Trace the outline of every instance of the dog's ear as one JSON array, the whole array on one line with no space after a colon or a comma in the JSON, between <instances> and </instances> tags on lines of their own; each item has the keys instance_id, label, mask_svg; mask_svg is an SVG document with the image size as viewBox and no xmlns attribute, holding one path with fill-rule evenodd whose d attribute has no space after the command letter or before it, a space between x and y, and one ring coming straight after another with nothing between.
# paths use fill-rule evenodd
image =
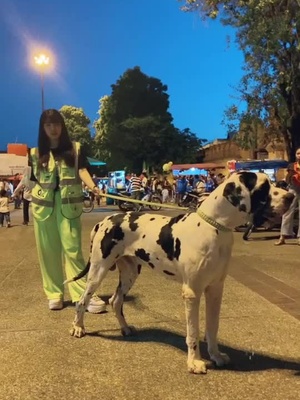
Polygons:
<instances>
[{"instance_id":1,"label":"dog's ear","mask_svg":"<svg viewBox=\"0 0 300 400\"><path fill-rule=\"evenodd\" d=\"M243 171L238 173L240 182L251 192L253 190L257 183L257 176L256 174L252 172Z\"/></svg>"},{"instance_id":2,"label":"dog's ear","mask_svg":"<svg viewBox=\"0 0 300 400\"><path fill-rule=\"evenodd\" d=\"M235 186L237 185L233 182L230 182L226 184L224 188L223 195L232 205L236 207L240 205L241 201L245 198L241 195L242 191L242 188L239 186Z\"/></svg>"},{"instance_id":3,"label":"dog's ear","mask_svg":"<svg viewBox=\"0 0 300 400\"><path fill-rule=\"evenodd\" d=\"M251 195L251 213L255 213L263 209L269 205L271 201L270 190L270 182L266 179L263 183L256 188Z\"/></svg>"}]
</instances>

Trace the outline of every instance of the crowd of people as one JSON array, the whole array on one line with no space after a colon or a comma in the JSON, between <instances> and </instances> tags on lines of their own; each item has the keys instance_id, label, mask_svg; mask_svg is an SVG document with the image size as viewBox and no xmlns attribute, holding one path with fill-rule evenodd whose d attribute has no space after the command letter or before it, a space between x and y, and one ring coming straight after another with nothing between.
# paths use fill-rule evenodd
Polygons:
<instances>
[{"instance_id":1,"label":"crowd of people","mask_svg":"<svg viewBox=\"0 0 300 400\"><path fill-rule=\"evenodd\" d=\"M0 179L0 227L4 227L5 222L8 229L11 225L10 216L10 211L9 204L13 201L15 209L20 209L22 204L23 196L23 192L17 191L16 190L20 185L20 178L21 180L20 174L16 173L11 179Z\"/></svg>"},{"instance_id":2,"label":"crowd of people","mask_svg":"<svg viewBox=\"0 0 300 400\"><path fill-rule=\"evenodd\" d=\"M207 176L201 175L187 175L173 176L171 183L168 177L161 174L148 177L147 171L144 171L140 174L131 174L126 181L126 190L132 193L132 199L147 200L147 193L152 192L161 195L162 201L164 203L170 202L171 203L179 203L186 192L193 192L198 195L199 195L205 192L211 192L225 179L224 175L220 173L216 175L212 172L208 172Z\"/></svg>"}]
</instances>

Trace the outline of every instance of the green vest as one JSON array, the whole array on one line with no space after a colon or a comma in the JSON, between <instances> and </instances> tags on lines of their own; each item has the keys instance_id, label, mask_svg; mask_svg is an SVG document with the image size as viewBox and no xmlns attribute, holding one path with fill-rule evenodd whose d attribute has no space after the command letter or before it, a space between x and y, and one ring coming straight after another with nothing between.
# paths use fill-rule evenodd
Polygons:
<instances>
[{"instance_id":1,"label":"green vest","mask_svg":"<svg viewBox=\"0 0 300 400\"><path fill-rule=\"evenodd\" d=\"M56 162L51 151L48 165L44 168L38 165L38 148L32 148L30 154L33 173L37 180L33 189L32 190L32 212L35 219L39 221L43 221L50 217L54 209L54 204L55 190L57 187L57 176L59 179L59 189L61 196L61 212L64 217L70 219L78 218L82 214L83 202L83 196L82 187L78 172L78 156L80 148L80 144L76 142L72 142L76 152L75 167L70 167L62 160Z\"/></svg>"}]
</instances>

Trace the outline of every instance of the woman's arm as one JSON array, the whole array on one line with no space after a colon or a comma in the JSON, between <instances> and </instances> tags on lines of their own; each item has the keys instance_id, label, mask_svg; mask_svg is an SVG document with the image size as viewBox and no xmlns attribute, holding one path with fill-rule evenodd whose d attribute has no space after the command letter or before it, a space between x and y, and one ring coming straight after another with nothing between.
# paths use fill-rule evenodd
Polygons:
<instances>
[{"instance_id":1,"label":"woman's arm","mask_svg":"<svg viewBox=\"0 0 300 400\"><path fill-rule=\"evenodd\" d=\"M79 176L80 178L89 189L93 192L97 194L100 194L100 189L96 186L95 185L89 173L86 168L81 168L83 169L79 169Z\"/></svg>"},{"instance_id":2,"label":"woman's arm","mask_svg":"<svg viewBox=\"0 0 300 400\"><path fill-rule=\"evenodd\" d=\"M30 183L29 183L32 170L30 166L29 166L24 169L22 178L17 186L14 191L12 195L12 197L16 196L25 186L29 187L30 185Z\"/></svg>"},{"instance_id":3,"label":"woman's arm","mask_svg":"<svg viewBox=\"0 0 300 400\"><path fill-rule=\"evenodd\" d=\"M24 187L23 179L23 177L17 186L12 194L12 197L16 197L19 193Z\"/></svg>"}]
</instances>

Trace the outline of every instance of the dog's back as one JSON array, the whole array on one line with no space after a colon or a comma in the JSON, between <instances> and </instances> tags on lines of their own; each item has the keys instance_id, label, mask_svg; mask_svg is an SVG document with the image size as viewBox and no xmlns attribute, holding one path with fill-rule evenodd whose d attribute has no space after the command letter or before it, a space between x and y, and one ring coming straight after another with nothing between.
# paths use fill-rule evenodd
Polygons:
<instances>
[{"instance_id":1,"label":"dog's back","mask_svg":"<svg viewBox=\"0 0 300 400\"><path fill-rule=\"evenodd\" d=\"M232 234L223 235L200 219L196 213L181 214L175 217L167 217L162 215L144 214L130 212L123 214L115 214L106 218L93 229L94 234L91 261L96 264L105 264L106 268L110 268L123 257L132 257L136 259L136 263L146 264L154 270L179 281L183 281L183 276L188 270L201 268L202 259L214 259L220 270L220 264L219 255L221 251L224 256L227 248L231 252L232 240ZM215 270L214 274L220 275L220 271Z\"/></svg>"}]
</instances>

